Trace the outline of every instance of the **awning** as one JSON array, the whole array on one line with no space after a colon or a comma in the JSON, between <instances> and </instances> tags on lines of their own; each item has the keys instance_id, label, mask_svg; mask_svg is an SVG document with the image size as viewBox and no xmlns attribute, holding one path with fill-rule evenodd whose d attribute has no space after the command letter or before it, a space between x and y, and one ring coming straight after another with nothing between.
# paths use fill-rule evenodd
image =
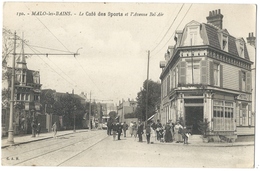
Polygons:
<instances>
[{"instance_id":1,"label":"awning","mask_svg":"<svg viewBox=\"0 0 260 171\"><path fill-rule=\"evenodd\" d=\"M148 121L152 119L153 117L154 119L155 114L153 115L149 118L146 120Z\"/></svg>"}]
</instances>

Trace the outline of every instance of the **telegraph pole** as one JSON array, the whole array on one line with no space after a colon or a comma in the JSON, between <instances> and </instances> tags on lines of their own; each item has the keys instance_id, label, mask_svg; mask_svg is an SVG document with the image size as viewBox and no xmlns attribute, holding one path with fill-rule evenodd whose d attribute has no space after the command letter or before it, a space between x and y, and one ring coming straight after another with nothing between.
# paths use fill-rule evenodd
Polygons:
<instances>
[{"instance_id":1,"label":"telegraph pole","mask_svg":"<svg viewBox=\"0 0 260 171\"><path fill-rule=\"evenodd\" d=\"M14 143L14 131L13 127L14 109L14 100L15 84L14 86L15 78L15 67L16 49L16 41L17 37L16 32L15 30L14 37L14 50L13 54L12 69L11 87L11 92L10 105L10 109L9 124L8 133L7 144L13 145ZM76 55L80 55L76 52L76 53L65 54L59 53L55 54L51 53L52 54L44 53L46 54L42 53L37 54L35 53L24 53L24 51L23 50L23 55L46 55L48 58L48 55L73 55L75 57ZM36 113L33 113L33 119L35 114ZM23 47L23 43L22 41L22 45Z\"/></svg>"},{"instance_id":2,"label":"telegraph pole","mask_svg":"<svg viewBox=\"0 0 260 171\"><path fill-rule=\"evenodd\" d=\"M16 31L14 34L14 49L12 65L12 74L11 91L10 108L9 125L8 134L8 138L7 143L10 144L14 144L14 134L13 125L14 109L14 90L15 74L15 64L16 48Z\"/></svg>"},{"instance_id":3,"label":"telegraph pole","mask_svg":"<svg viewBox=\"0 0 260 171\"><path fill-rule=\"evenodd\" d=\"M147 80L146 84L147 82L146 89L146 114L145 125L147 125L148 110L148 89L149 85L148 87L149 77L149 65L150 55L150 51L148 51L148 56L147 71Z\"/></svg>"}]
</instances>

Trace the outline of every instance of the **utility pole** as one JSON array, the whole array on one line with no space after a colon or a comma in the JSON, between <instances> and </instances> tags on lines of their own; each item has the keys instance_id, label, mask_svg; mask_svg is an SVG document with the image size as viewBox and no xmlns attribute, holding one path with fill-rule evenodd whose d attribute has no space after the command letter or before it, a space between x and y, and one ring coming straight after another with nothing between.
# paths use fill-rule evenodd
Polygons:
<instances>
[{"instance_id":1,"label":"utility pole","mask_svg":"<svg viewBox=\"0 0 260 171\"><path fill-rule=\"evenodd\" d=\"M150 51L148 51L148 56L147 71L147 80L146 84L147 82L146 89L146 114L145 125L147 125L148 110L148 89L149 85L148 87L149 77L149 65L150 55Z\"/></svg>"},{"instance_id":2,"label":"utility pole","mask_svg":"<svg viewBox=\"0 0 260 171\"><path fill-rule=\"evenodd\" d=\"M9 124L8 135L7 143L10 144L14 144L14 133L13 126L14 104L14 90L15 74L15 64L16 48L16 31L14 34L14 49L12 65L12 74L11 91L10 108Z\"/></svg>"},{"instance_id":3,"label":"utility pole","mask_svg":"<svg viewBox=\"0 0 260 171\"><path fill-rule=\"evenodd\" d=\"M7 143L11 145L14 144L14 131L13 127L14 109L14 100L15 84L14 86L15 78L15 67L16 49L16 41L17 37L16 32L15 30L14 37L14 50L13 54L12 69L11 87L11 91L10 106L9 126L8 130L8 134ZM54 54L42 53L38 54L34 53L24 53L24 51L23 51L23 55L46 55L48 58L48 55L73 55L75 57L76 55L80 55L77 52L75 53L64 54L60 53ZM33 121L35 118L35 112L37 111L34 111L33 114ZM22 46L24 45L23 44L23 42L22 41ZM23 49L23 47L22 48L22 51ZM25 40L21 40L23 41Z\"/></svg>"},{"instance_id":4,"label":"utility pole","mask_svg":"<svg viewBox=\"0 0 260 171\"><path fill-rule=\"evenodd\" d=\"M91 90L90 92L90 97L89 110L89 130L91 130Z\"/></svg>"}]
</instances>

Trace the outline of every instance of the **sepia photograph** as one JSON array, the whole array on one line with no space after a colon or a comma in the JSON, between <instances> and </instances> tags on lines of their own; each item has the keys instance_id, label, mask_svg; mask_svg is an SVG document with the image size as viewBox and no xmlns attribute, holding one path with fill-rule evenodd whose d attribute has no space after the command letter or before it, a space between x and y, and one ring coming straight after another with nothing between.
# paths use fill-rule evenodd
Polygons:
<instances>
[{"instance_id":1,"label":"sepia photograph","mask_svg":"<svg viewBox=\"0 0 260 171\"><path fill-rule=\"evenodd\" d=\"M152 2L39 2L9 1L2 3L2 71L1 116L1 168L29 168L56 167L69 169L65 167L89 167L106 169L117 168L199 168L258 169L256 139L256 65L257 5L250 1L242 4L234 3Z\"/></svg>"}]
</instances>

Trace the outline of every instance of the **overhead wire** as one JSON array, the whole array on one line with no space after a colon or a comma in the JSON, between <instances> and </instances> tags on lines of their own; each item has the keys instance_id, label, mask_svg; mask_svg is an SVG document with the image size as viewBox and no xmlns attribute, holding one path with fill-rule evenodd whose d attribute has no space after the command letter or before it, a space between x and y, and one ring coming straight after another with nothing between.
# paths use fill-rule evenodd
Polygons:
<instances>
[{"instance_id":1,"label":"overhead wire","mask_svg":"<svg viewBox=\"0 0 260 171\"><path fill-rule=\"evenodd\" d=\"M46 58L53 64L65 75L73 82L70 83L75 83L75 81L66 74L62 69L51 60L50 59L49 57ZM31 47L32 50L33 48L36 52L41 53L41 52L36 49ZM29 47L31 45L25 44Z\"/></svg>"},{"instance_id":2,"label":"overhead wire","mask_svg":"<svg viewBox=\"0 0 260 171\"><path fill-rule=\"evenodd\" d=\"M156 43L158 39L159 39L161 35L164 31L167 26L166 24L164 27L164 29L161 29L163 30L159 33L161 34L158 34L157 38L155 40L152 44ZM170 17L170 19L166 22L169 23L170 23L170 21L173 17L175 13L173 13ZM177 9L177 5L173 11L175 12L176 8Z\"/></svg>"},{"instance_id":3,"label":"overhead wire","mask_svg":"<svg viewBox=\"0 0 260 171\"><path fill-rule=\"evenodd\" d=\"M51 69L62 78L68 83L71 85L71 88L74 88L74 85L72 84L65 78L54 69L46 62L35 52L32 48L28 46L32 51L34 53L36 53L34 54L40 58L38 59L41 59L48 67L49 65L50 70Z\"/></svg>"},{"instance_id":4,"label":"overhead wire","mask_svg":"<svg viewBox=\"0 0 260 171\"><path fill-rule=\"evenodd\" d=\"M179 14L182 9L184 5L183 3L177 14L170 26L160 41L151 51L152 52L159 46L169 31L174 23Z\"/></svg>"},{"instance_id":5,"label":"overhead wire","mask_svg":"<svg viewBox=\"0 0 260 171\"><path fill-rule=\"evenodd\" d=\"M55 35L54 36L54 32L53 34L50 29L36 16L35 16L40 23L52 34L55 38L68 52L72 53L74 52L71 52ZM101 93L103 93L94 82L90 77L85 70L78 61L76 57L75 58L76 60L82 69L89 78L95 85ZM24 5L28 8L27 9L31 11L26 5Z\"/></svg>"},{"instance_id":6,"label":"overhead wire","mask_svg":"<svg viewBox=\"0 0 260 171\"><path fill-rule=\"evenodd\" d=\"M151 55L151 57L152 59L152 56L156 56L169 42L175 33L174 31L171 37L170 35L170 38L168 40L162 47L159 51L156 51L158 52L153 55ZM193 4L192 3L188 9L180 22L176 28L176 30L177 30L184 19L188 13Z\"/></svg>"}]
</instances>

